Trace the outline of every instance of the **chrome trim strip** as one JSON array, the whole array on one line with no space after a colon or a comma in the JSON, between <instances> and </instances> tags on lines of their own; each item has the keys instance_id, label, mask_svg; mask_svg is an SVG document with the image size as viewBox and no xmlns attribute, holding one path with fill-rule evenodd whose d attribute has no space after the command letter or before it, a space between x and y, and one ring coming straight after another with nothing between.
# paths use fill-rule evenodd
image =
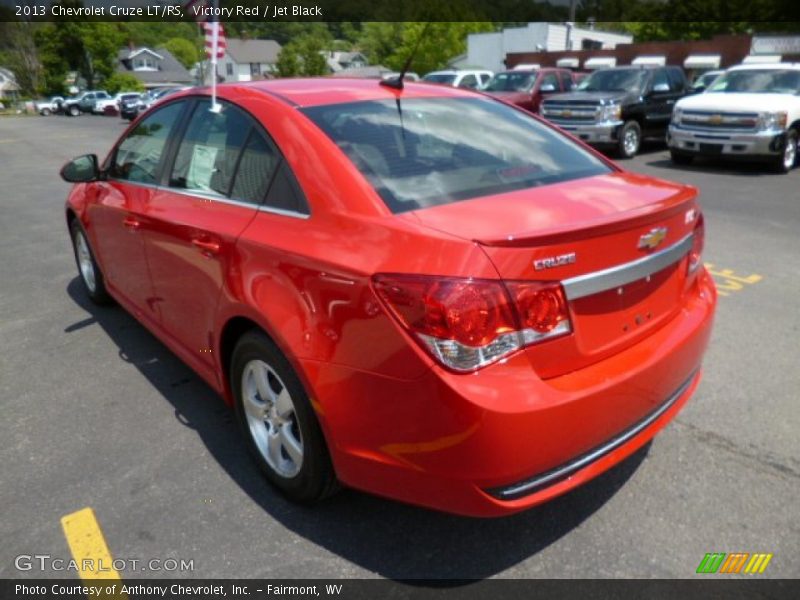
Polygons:
<instances>
[{"instance_id":1,"label":"chrome trim strip","mask_svg":"<svg viewBox=\"0 0 800 600\"><path fill-rule=\"evenodd\" d=\"M667 267L681 259L692 248L693 234L691 233L675 244L661 251L630 262L606 269L566 279L562 283L567 299L573 300L627 284L642 279Z\"/></svg>"},{"instance_id":2,"label":"chrome trim strip","mask_svg":"<svg viewBox=\"0 0 800 600\"><path fill-rule=\"evenodd\" d=\"M263 212L301 219L310 219L310 214L287 210L231 199L215 194L189 190L184 190L167 186L139 182L135 182L113 178L108 178L108 180L123 184L138 186L155 190L168 192L199 199L224 203Z\"/></svg>"},{"instance_id":3,"label":"chrome trim strip","mask_svg":"<svg viewBox=\"0 0 800 600\"><path fill-rule=\"evenodd\" d=\"M503 487L484 490L495 497L504 500L512 500L533 493L536 489L555 482L564 478L598 460L634 437L654 422L674 404L692 384L698 372L696 369L686 381L653 412L630 428L619 434L601 446L559 467L530 479L519 483Z\"/></svg>"}]
</instances>

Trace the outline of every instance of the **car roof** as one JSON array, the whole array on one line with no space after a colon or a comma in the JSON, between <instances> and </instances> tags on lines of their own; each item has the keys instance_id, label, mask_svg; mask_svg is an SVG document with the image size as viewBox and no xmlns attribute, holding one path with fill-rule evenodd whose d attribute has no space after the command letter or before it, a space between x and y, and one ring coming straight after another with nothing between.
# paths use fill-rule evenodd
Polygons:
<instances>
[{"instance_id":1,"label":"car roof","mask_svg":"<svg viewBox=\"0 0 800 600\"><path fill-rule=\"evenodd\" d=\"M261 81L224 84L219 86L220 91L228 88L261 91L281 99L290 104L303 107L351 102L377 100L393 100L397 98L466 97L476 97L475 92L444 86L433 86L428 83L418 83L404 80L404 90L399 90L380 84L380 80L370 79L318 77L320 78L291 78Z\"/></svg>"},{"instance_id":2,"label":"car roof","mask_svg":"<svg viewBox=\"0 0 800 600\"><path fill-rule=\"evenodd\" d=\"M729 69L730 71L749 70L800 70L800 63L754 63L748 64L734 66Z\"/></svg>"}]
</instances>

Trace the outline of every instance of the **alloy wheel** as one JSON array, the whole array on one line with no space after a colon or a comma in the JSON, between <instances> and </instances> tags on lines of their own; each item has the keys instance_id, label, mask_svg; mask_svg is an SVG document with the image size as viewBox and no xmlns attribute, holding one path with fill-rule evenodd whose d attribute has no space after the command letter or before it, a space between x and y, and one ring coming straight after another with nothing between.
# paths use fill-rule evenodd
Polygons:
<instances>
[{"instance_id":1,"label":"alloy wheel","mask_svg":"<svg viewBox=\"0 0 800 600\"><path fill-rule=\"evenodd\" d=\"M79 268L83 281L91 293L95 293L97 289L96 275L92 258L85 236L82 232L78 232L75 237L75 245Z\"/></svg>"},{"instance_id":2,"label":"alloy wheel","mask_svg":"<svg viewBox=\"0 0 800 600\"><path fill-rule=\"evenodd\" d=\"M261 360L251 360L243 368L241 385L242 401L250 435L258 451L269 466L276 474L287 479L296 476L303 465L304 447L294 403L288 388L270 365Z\"/></svg>"}]
</instances>

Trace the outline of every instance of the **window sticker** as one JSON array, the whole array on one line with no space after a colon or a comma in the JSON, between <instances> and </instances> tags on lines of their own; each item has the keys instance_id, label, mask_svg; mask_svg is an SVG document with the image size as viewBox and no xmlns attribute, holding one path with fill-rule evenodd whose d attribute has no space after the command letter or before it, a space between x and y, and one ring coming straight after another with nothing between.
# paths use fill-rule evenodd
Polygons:
<instances>
[{"instance_id":1,"label":"window sticker","mask_svg":"<svg viewBox=\"0 0 800 600\"><path fill-rule=\"evenodd\" d=\"M186 179L186 188L206 191L213 191L210 185L213 174L217 156L218 148L211 146L196 144L194 147Z\"/></svg>"}]
</instances>

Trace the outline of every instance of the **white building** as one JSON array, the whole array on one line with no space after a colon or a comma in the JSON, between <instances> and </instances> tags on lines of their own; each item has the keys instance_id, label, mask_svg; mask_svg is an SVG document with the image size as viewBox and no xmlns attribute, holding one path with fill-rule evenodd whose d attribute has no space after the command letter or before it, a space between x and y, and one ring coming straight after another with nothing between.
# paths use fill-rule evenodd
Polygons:
<instances>
[{"instance_id":1,"label":"white building","mask_svg":"<svg viewBox=\"0 0 800 600\"><path fill-rule=\"evenodd\" d=\"M248 81L262 79L275 73L277 60L281 49L280 44L273 40L248 40L232 38L227 38L226 42L227 46L225 56L218 61L218 73L226 82Z\"/></svg>"},{"instance_id":2,"label":"white building","mask_svg":"<svg viewBox=\"0 0 800 600\"><path fill-rule=\"evenodd\" d=\"M559 24L540 22L533 22L524 27L508 28L500 32L469 34L467 42L466 64L482 67L496 72L506 69L504 61L508 53L594 49L614 49L617 44L632 43L633 35L616 33Z\"/></svg>"}]
</instances>

